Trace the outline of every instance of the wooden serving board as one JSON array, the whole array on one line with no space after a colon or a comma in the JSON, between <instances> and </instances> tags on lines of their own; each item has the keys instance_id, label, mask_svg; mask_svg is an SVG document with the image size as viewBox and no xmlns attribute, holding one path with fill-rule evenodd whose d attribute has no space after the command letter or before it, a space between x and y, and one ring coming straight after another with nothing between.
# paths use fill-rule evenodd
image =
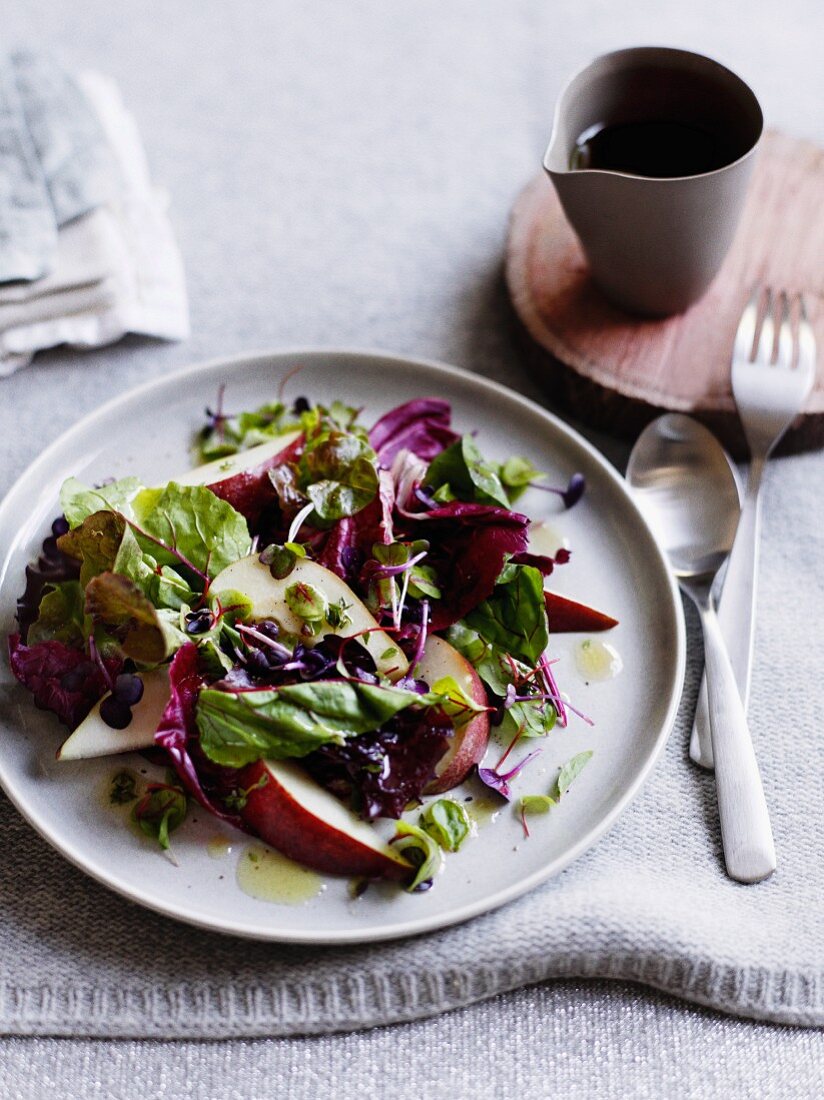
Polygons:
<instances>
[{"instance_id":1,"label":"wooden serving board","mask_svg":"<svg viewBox=\"0 0 824 1100\"><path fill-rule=\"evenodd\" d=\"M781 444L782 452L795 452L824 446L824 149L772 131L764 137L736 240L719 274L702 299L685 313L661 320L631 316L610 303L590 280L584 255L545 173L531 182L519 196L511 216L506 262L507 283L515 311L525 334L536 376L552 397L583 422L632 440L646 423L664 411L680 411L697 417L712 429L736 457L747 453L730 388L730 355L740 315L756 284L803 293L819 347L818 378L805 408Z\"/></svg>"}]
</instances>

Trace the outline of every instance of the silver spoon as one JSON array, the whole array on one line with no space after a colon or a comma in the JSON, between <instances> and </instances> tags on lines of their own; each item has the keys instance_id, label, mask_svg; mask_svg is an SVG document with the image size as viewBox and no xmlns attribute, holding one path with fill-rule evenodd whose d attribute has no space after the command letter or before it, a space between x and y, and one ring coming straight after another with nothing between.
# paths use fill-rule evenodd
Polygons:
<instances>
[{"instance_id":1,"label":"silver spoon","mask_svg":"<svg viewBox=\"0 0 824 1100\"><path fill-rule=\"evenodd\" d=\"M776 869L776 856L765 798L744 710L717 619L711 592L716 575L732 549L740 511L739 496L732 468L722 447L708 430L687 416L671 414L658 418L645 429L632 449L626 477L684 592L693 600L700 614L704 637L708 707L716 779L717 797L726 866L730 877L745 884L761 881Z\"/></svg>"}]
</instances>

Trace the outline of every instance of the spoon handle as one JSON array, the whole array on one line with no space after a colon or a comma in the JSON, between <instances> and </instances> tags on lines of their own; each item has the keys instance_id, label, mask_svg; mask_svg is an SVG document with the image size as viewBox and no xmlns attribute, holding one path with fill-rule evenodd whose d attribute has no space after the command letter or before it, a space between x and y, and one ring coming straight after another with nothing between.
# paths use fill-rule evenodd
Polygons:
<instances>
[{"instance_id":1,"label":"spoon handle","mask_svg":"<svg viewBox=\"0 0 824 1100\"><path fill-rule=\"evenodd\" d=\"M760 485L763 460L752 461L747 488L717 610L719 623L746 713L750 684L755 623L755 611L760 533ZM707 704L706 682L702 678L690 744L690 757L699 766L709 769L714 767Z\"/></svg>"},{"instance_id":2,"label":"spoon handle","mask_svg":"<svg viewBox=\"0 0 824 1100\"><path fill-rule=\"evenodd\" d=\"M766 802L746 716L715 611L709 604L701 609L705 646L705 661L708 703L719 813L726 867L730 877L742 883L755 883L769 876L776 868L776 855Z\"/></svg>"}]
</instances>

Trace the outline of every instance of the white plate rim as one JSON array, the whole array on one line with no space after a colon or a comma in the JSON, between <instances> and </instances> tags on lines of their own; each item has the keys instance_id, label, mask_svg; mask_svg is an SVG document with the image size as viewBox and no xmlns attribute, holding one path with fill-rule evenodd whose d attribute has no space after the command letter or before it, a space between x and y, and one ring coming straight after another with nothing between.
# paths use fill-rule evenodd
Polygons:
<instances>
[{"instance_id":1,"label":"white plate rim","mask_svg":"<svg viewBox=\"0 0 824 1100\"><path fill-rule=\"evenodd\" d=\"M617 490L636 522L648 535L647 552L651 554L671 599L667 610L672 614L675 628L675 659L667 709L648 753L630 784L610 809L561 855L512 885L462 907L397 924L373 926L363 929L313 932L266 930L239 921L205 920L186 911L185 906L149 898L127 880L97 868L87 855L78 851L17 795L0 751L0 786L23 818L64 858L107 888L142 907L207 931L265 942L325 945L341 945L393 940L450 927L512 902L561 872L596 843L634 801L658 761L672 730L683 690L686 666L686 635L684 615L678 589L662 550L621 475L591 443L549 410L504 385L470 371L426 357L409 356L377 348L322 346L287 347L248 352L226 357L217 357L144 382L106 401L74 423L36 457L20 475L0 503L0 524L14 507L27 482L50 464L51 458L75 435L92 428L123 406L191 378L214 370L249 370L274 360L324 356L384 360L404 369L420 368L468 383L486 393L497 394L545 420L555 433L584 451ZM0 587L4 583L10 556L9 546L0 567Z\"/></svg>"}]
</instances>

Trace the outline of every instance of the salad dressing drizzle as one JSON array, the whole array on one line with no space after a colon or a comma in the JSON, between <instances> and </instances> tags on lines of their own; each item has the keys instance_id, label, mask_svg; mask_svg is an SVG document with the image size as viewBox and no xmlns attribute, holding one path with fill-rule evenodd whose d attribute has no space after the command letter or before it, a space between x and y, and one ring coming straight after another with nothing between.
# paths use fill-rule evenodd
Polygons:
<instances>
[{"instance_id":1,"label":"salad dressing drizzle","mask_svg":"<svg viewBox=\"0 0 824 1100\"><path fill-rule=\"evenodd\" d=\"M502 808L501 800L497 800L482 798L476 798L465 806L476 828L479 829L487 825L495 822Z\"/></svg>"},{"instance_id":2,"label":"salad dressing drizzle","mask_svg":"<svg viewBox=\"0 0 824 1100\"><path fill-rule=\"evenodd\" d=\"M282 905L302 905L322 893L326 888L321 876L284 856L280 853L261 844L249 844L242 850L237 864L236 879L239 888L249 896L259 900Z\"/></svg>"}]
</instances>

